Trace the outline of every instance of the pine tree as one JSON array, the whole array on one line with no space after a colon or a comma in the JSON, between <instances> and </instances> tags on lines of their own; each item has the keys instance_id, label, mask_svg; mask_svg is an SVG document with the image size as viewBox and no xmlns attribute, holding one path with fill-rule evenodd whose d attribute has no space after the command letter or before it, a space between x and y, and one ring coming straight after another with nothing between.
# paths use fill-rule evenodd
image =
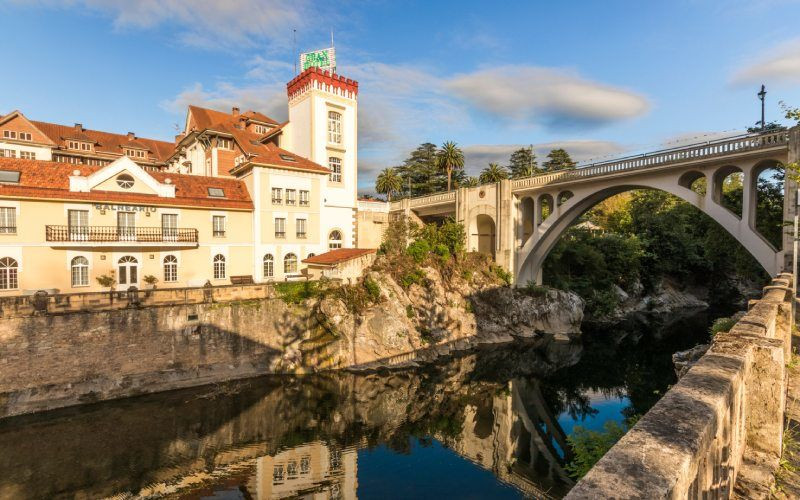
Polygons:
<instances>
[{"instance_id":1,"label":"pine tree","mask_svg":"<svg viewBox=\"0 0 800 500\"><path fill-rule=\"evenodd\" d=\"M543 167L547 172L551 172L568 169L573 169L576 167L577 163L571 159L570 155L562 148L560 148L551 150L547 157L548 161L544 162Z\"/></svg>"},{"instance_id":2,"label":"pine tree","mask_svg":"<svg viewBox=\"0 0 800 500\"><path fill-rule=\"evenodd\" d=\"M446 186L446 176L438 169L436 160L437 156L437 145L430 143L423 143L415 149L403 163L395 168L396 172L402 179L402 187L400 193L412 196L416 196L444 190Z\"/></svg>"},{"instance_id":3,"label":"pine tree","mask_svg":"<svg viewBox=\"0 0 800 500\"><path fill-rule=\"evenodd\" d=\"M511 177L515 179L519 178L528 177L540 173L536 156L531 145L531 147L525 148L521 148L513 152L510 157L508 169L511 171Z\"/></svg>"}]
</instances>

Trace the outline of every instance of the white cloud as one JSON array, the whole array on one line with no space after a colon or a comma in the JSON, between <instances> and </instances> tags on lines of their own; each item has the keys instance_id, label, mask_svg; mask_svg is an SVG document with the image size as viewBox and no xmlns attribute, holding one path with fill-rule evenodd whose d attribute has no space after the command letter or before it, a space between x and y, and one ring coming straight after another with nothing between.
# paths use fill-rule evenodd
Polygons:
<instances>
[{"instance_id":1,"label":"white cloud","mask_svg":"<svg viewBox=\"0 0 800 500\"><path fill-rule=\"evenodd\" d=\"M731 79L731 83L738 85L769 83L782 83L795 84L800 83L800 38L791 40L771 49L758 51L758 59L746 65L734 73Z\"/></svg>"},{"instance_id":2,"label":"white cloud","mask_svg":"<svg viewBox=\"0 0 800 500\"><path fill-rule=\"evenodd\" d=\"M285 86L277 84L241 87L225 83L219 84L212 90L205 89L201 83L195 83L194 85L185 89L173 98L162 101L159 105L165 110L172 113L181 114L185 113L188 105L193 104L229 112L234 105L244 110L257 110L280 122L287 120L287 110Z\"/></svg>"},{"instance_id":3,"label":"white cloud","mask_svg":"<svg viewBox=\"0 0 800 500\"><path fill-rule=\"evenodd\" d=\"M504 120L527 121L552 126L581 126L601 124L641 116L649 110L648 100L642 95L623 89L587 80L571 72L559 69L536 67L502 66L455 76L445 82L445 87L467 103L488 114Z\"/></svg>"},{"instance_id":4,"label":"white cloud","mask_svg":"<svg viewBox=\"0 0 800 500\"><path fill-rule=\"evenodd\" d=\"M566 140L532 145L540 165L546 158L547 154L553 149L564 148L574 160L581 162L595 159L597 160L622 153L626 148L616 142L597 140ZM494 145L470 145L463 148L465 156L465 168L470 175L475 175L491 162L507 165L510 155L517 149L530 147L526 144L496 144Z\"/></svg>"},{"instance_id":5,"label":"white cloud","mask_svg":"<svg viewBox=\"0 0 800 500\"><path fill-rule=\"evenodd\" d=\"M270 41L273 48L285 48L291 44L291 29L305 27L311 14L308 0L67 0L16 0L18 4L26 6L37 4L52 7L71 8L80 7L112 17L115 29L135 28L146 29L173 22L178 25L178 39L187 44L208 48L260 46L264 40Z\"/></svg>"}]
</instances>

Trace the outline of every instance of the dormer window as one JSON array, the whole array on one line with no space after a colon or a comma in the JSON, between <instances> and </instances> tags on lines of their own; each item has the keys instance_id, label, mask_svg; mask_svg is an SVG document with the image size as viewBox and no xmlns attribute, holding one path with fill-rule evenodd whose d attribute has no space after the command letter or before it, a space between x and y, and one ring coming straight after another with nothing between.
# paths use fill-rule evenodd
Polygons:
<instances>
[{"instance_id":1,"label":"dormer window","mask_svg":"<svg viewBox=\"0 0 800 500\"><path fill-rule=\"evenodd\" d=\"M20 180L20 171L1 170L0 173L0 183L5 183L18 184Z\"/></svg>"},{"instance_id":2,"label":"dormer window","mask_svg":"<svg viewBox=\"0 0 800 500\"><path fill-rule=\"evenodd\" d=\"M238 155L234 160L235 167L236 166L240 166L239 165L246 162L246 158L245 155Z\"/></svg>"},{"instance_id":3,"label":"dormer window","mask_svg":"<svg viewBox=\"0 0 800 500\"><path fill-rule=\"evenodd\" d=\"M254 133L262 135L267 133L270 129L269 127L262 125L255 124L254 127Z\"/></svg>"},{"instance_id":4,"label":"dormer window","mask_svg":"<svg viewBox=\"0 0 800 500\"><path fill-rule=\"evenodd\" d=\"M4 130L3 133L3 138L8 139L16 139L17 137L17 132L15 131Z\"/></svg>"},{"instance_id":5,"label":"dormer window","mask_svg":"<svg viewBox=\"0 0 800 500\"><path fill-rule=\"evenodd\" d=\"M85 143L80 143L80 149L86 151L90 151L91 149L91 145L92 144L88 143L83 142Z\"/></svg>"},{"instance_id":6,"label":"dormer window","mask_svg":"<svg viewBox=\"0 0 800 500\"><path fill-rule=\"evenodd\" d=\"M219 138L217 144L218 147L222 149L229 149L227 150L233 149L233 142L231 139L223 138Z\"/></svg>"},{"instance_id":7,"label":"dormer window","mask_svg":"<svg viewBox=\"0 0 800 500\"><path fill-rule=\"evenodd\" d=\"M74 141L71 140L67 141L67 146L69 149L73 149L76 150L80 149L80 144L78 141Z\"/></svg>"},{"instance_id":8,"label":"dormer window","mask_svg":"<svg viewBox=\"0 0 800 500\"><path fill-rule=\"evenodd\" d=\"M289 162L295 162L297 161L296 158L290 155L285 154L281 154L279 155L282 160Z\"/></svg>"},{"instance_id":9,"label":"dormer window","mask_svg":"<svg viewBox=\"0 0 800 500\"><path fill-rule=\"evenodd\" d=\"M122 174L116 177L116 181L119 186L123 189L129 189L133 187L134 181L133 177L127 174Z\"/></svg>"},{"instance_id":10,"label":"dormer window","mask_svg":"<svg viewBox=\"0 0 800 500\"><path fill-rule=\"evenodd\" d=\"M132 158L146 158L146 152L145 150L135 149L125 148L125 155Z\"/></svg>"},{"instance_id":11,"label":"dormer window","mask_svg":"<svg viewBox=\"0 0 800 500\"><path fill-rule=\"evenodd\" d=\"M218 198L223 198L225 197L224 190L221 188L208 187L208 195L209 197Z\"/></svg>"}]
</instances>

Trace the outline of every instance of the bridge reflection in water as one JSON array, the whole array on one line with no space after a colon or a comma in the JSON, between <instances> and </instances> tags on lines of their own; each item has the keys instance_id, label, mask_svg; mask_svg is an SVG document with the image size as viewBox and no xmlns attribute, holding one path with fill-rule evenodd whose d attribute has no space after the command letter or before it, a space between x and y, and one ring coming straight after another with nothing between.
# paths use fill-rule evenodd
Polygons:
<instances>
[{"instance_id":1,"label":"bridge reflection in water","mask_svg":"<svg viewBox=\"0 0 800 500\"><path fill-rule=\"evenodd\" d=\"M644 412L657 398L645 400L671 382L669 354L698 340L684 335L688 326L679 324L667 347L661 339L646 343L635 335L594 343L572 344L545 338L527 343L481 350L416 371L302 377L267 377L231 384L146 396L0 421L0 498L199 497L218 495L230 498L348 498L397 495L400 485L417 495L431 495L439 482L452 494L484 492L488 495L559 497L573 484L564 468L571 455L560 420L577 421L593 414L589 397L599 392L615 397L630 394L630 412ZM472 463L492 473L496 479L473 468L463 477L449 474L455 462ZM393 470L409 453L414 459L410 472ZM443 447L455 451L424 462L426 454ZM435 469L429 483L422 484L423 466ZM706 332L705 318L695 330Z\"/></svg>"}]
</instances>

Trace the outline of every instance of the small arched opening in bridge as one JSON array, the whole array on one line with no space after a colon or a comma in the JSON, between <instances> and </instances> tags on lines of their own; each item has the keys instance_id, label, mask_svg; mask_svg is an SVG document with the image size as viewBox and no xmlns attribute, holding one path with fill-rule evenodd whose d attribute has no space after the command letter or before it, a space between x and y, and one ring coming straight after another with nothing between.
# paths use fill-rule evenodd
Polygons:
<instances>
[{"instance_id":1,"label":"small arched opening in bridge","mask_svg":"<svg viewBox=\"0 0 800 500\"><path fill-rule=\"evenodd\" d=\"M681 186L691 190L701 196L705 196L707 191L707 181L705 176L702 172L696 171L688 171L679 178L678 184Z\"/></svg>"},{"instance_id":2,"label":"small arched opening in bridge","mask_svg":"<svg viewBox=\"0 0 800 500\"><path fill-rule=\"evenodd\" d=\"M519 204L520 216L520 224L519 231L520 245L523 245L533 233L534 227L535 204L533 198L529 197L523 197Z\"/></svg>"},{"instance_id":3,"label":"small arched opening in bridge","mask_svg":"<svg viewBox=\"0 0 800 500\"><path fill-rule=\"evenodd\" d=\"M567 190L560 192L557 196L557 206L559 207L561 206L574 196L574 195L571 191Z\"/></svg>"},{"instance_id":4,"label":"small arched opening in bridge","mask_svg":"<svg viewBox=\"0 0 800 500\"><path fill-rule=\"evenodd\" d=\"M554 201L552 195L546 193L539 196L538 200L537 209L537 225L543 222L553 213L554 207Z\"/></svg>"},{"instance_id":5,"label":"small arched opening in bridge","mask_svg":"<svg viewBox=\"0 0 800 500\"><path fill-rule=\"evenodd\" d=\"M783 243L783 234L785 230L783 213L784 205L784 193L785 167L781 162L774 160L766 160L755 165L750 178L751 185L750 194L750 203L756 208L750 212L749 224L776 250L782 249Z\"/></svg>"},{"instance_id":6,"label":"small arched opening in bridge","mask_svg":"<svg viewBox=\"0 0 800 500\"><path fill-rule=\"evenodd\" d=\"M496 240L495 221L490 215L484 214L478 214L474 219L470 226L470 242L469 247L471 251L476 251L494 257L495 253Z\"/></svg>"},{"instance_id":7,"label":"small arched opening in bridge","mask_svg":"<svg viewBox=\"0 0 800 500\"><path fill-rule=\"evenodd\" d=\"M740 167L730 165L719 168L713 175L713 200L728 210L740 219L742 218L743 198L743 187L744 175Z\"/></svg>"}]
</instances>

